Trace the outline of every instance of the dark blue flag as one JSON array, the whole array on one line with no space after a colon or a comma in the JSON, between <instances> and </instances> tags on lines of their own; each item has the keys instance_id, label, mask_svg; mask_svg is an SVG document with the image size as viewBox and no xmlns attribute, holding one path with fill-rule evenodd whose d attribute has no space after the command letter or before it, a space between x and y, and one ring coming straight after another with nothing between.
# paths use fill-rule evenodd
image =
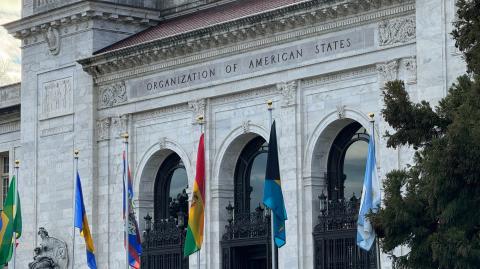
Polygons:
<instances>
[{"instance_id":1,"label":"dark blue flag","mask_svg":"<svg viewBox=\"0 0 480 269\"><path fill-rule=\"evenodd\" d=\"M280 249L286 242L285 220L287 220L287 216L281 186L277 144L275 122L273 122L271 129L269 142L267 162L263 202L265 206L271 209L272 213L275 245L276 244Z\"/></svg>"}]
</instances>

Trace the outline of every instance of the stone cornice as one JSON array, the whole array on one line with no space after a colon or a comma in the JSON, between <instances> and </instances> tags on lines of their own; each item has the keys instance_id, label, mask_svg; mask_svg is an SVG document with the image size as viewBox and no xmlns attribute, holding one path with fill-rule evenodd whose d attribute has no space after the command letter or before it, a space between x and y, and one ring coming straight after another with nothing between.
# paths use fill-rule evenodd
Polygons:
<instances>
[{"instance_id":1,"label":"stone cornice","mask_svg":"<svg viewBox=\"0 0 480 269\"><path fill-rule=\"evenodd\" d=\"M58 27L77 23L83 21L94 19L144 25L149 26L157 24L159 20L159 11L155 10L139 8L129 6L125 6L99 1L91 0L87 1L78 2L57 8L46 12L40 13L3 25L8 31L11 34L16 38L23 39L31 35L44 31L49 27Z\"/></svg>"},{"instance_id":2,"label":"stone cornice","mask_svg":"<svg viewBox=\"0 0 480 269\"><path fill-rule=\"evenodd\" d=\"M302 37L316 35L326 32L363 24L386 17L413 12L415 5L413 0L399 0L395 1L383 0L354 0L334 1L327 5L322 1L305 1L299 4L217 25L207 28L163 39L97 55L80 61L84 69L95 77L97 83L100 83L144 73L195 62L221 55L265 47L272 43L276 44Z\"/></svg>"}]
</instances>

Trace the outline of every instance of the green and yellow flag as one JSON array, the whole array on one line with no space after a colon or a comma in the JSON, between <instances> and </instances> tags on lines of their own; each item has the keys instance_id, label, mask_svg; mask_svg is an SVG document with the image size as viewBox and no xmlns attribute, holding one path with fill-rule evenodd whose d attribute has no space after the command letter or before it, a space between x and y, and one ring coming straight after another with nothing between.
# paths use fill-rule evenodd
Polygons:
<instances>
[{"instance_id":1,"label":"green and yellow flag","mask_svg":"<svg viewBox=\"0 0 480 269\"><path fill-rule=\"evenodd\" d=\"M186 257L200 250L203 241L204 221L205 195L205 161L204 138L204 134L202 134L200 138L197 155L196 174L193 190L193 196L188 218L188 226L184 249L184 256Z\"/></svg>"},{"instance_id":2,"label":"green and yellow flag","mask_svg":"<svg viewBox=\"0 0 480 269\"><path fill-rule=\"evenodd\" d=\"M13 236L14 233L16 233L16 239L20 238L22 231L22 222L21 215L20 198L18 194L17 186L15 176L14 176L11 181L6 198L3 209L1 213L0 220L0 265L6 264L11 260L16 241Z\"/></svg>"}]
</instances>

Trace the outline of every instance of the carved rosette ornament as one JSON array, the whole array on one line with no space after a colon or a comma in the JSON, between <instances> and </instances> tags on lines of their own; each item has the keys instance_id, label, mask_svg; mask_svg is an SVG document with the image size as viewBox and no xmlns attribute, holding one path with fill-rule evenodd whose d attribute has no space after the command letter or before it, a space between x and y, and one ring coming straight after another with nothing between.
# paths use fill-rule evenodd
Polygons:
<instances>
[{"instance_id":1,"label":"carved rosette ornament","mask_svg":"<svg viewBox=\"0 0 480 269\"><path fill-rule=\"evenodd\" d=\"M206 101L205 99L200 99L198 100L191 101L188 103L188 107L192 110L193 114L192 122L193 124L197 124L198 123L197 120L199 117L203 117L203 119L205 119Z\"/></svg>"},{"instance_id":2,"label":"carved rosette ornament","mask_svg":"<svg viewBox=\"0 0 480 269\"><path fill-rule=\"evenodd\" d=\"M110 139L109 138L109 133L111 122L111 118L108 117L103 119L97 120L96 124L97 136L97 142L98 142Z\"/></svg>"},{"instance_id":3,"label":"carved rosette ornament","mask_svg":"<svg viewBox=\"0 0 480 269\"><path fill-rule=\"evenodd\" d=\"M57 28L50 26L50 28L49 26L44 34L45 40L47 44L49 51L52 55L58 55L60 51L60 34Z\"/></svg>"},{"instance_id":4,"label":"carved rosette ornament","mask_svg":"<svg viewBox=\"0 0 480 269\"><path fill-rule=\"evenodd\" d=\"M100 90L100 102L99 107L104 108L111 107L119 104L127 102L127 96L125 82L120 82L110 85L101 87Z\"/></svg>"},{"instance_id":5,"label":"carved rosette ornament","mask_svg":"<svg viewBox=\"0 0 480 269\"><path fill-rule=\"evenodd\" d=\"M377 70L379 74L379 78L384 85L386 82L396 80L398 77L399 64L399 60L397 59L392 61L377 65Z\"/></svg>"},{"instance_id":6,"label":"carved rosette ornament","mask_svg":"<svg viewBox=\"0 0 480 269\"><path fill-rule=\"evenodd\" d=\"M405 17L391 20L387 20L380 22L379 27L379 46L385 46L406 43L416 38L416 24L415 17Z\"/></svg>"},{"instance_id":7,"label":"carved rosette ornament","mask_svg":"<svg viewBox=\"0 0 480 269\"><path fill-rule=\"evenodd\" d=\"M298 87L298 83L295 79L295 81L285 82L279 83L277 84L277 88L280 92L282 96L282 107L288 107L296 104L296 92Z\"/></svg>"}]
</instances>

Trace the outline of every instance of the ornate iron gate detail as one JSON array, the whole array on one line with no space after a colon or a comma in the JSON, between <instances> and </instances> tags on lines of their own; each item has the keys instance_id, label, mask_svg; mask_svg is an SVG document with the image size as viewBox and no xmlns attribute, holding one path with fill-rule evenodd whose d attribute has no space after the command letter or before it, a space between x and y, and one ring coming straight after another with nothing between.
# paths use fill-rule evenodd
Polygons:
<instances>
[{"instance_id":1,"label":"ornate iron gate detail","mask_svg":"<svg viewBox=\"0 0 480 269\"><path fill-rule=\"evenodd\" d=\"M359 205L359 201L354 194L348 202L342 199L336 200L326 200L326 196L323 194L319 197L320 201L321 212L319 218L319 224L315 226L313 234L314 238L315 252L315 269L375 269L377 264L375 244L369 252L365 251L357 247L356 242L356 232L357 234L356 224Z\"/></svg>"},{"instance_id":2,"label":"ornate iron gate detail","mask_svg":"<svg viewBox=\"0 0 480 269\"><path fill-rule=\"evenodd\" d=\"M233 217L233 207L230 203L227 208L228 214L228 225L225 226L225 232L221 240L222 256L222 269L229 269L265 268L271 268L271 249L270 220L270 216L265 214L262 207L257 207L253 213L236 213ZM266 264L258 264L261 262L266 262ZM258 260L255 260L255 255L257 255Z\"/></svg>"},{"instance_id":3,"label":"ornate iron gate detail","mask_svg":"<svg viewBox=\"0 0 480 269\"><path fill-rule=\"evenodd\" d=\"M186 227L188 223L187 218L186 209L188 205L188 198L185 191L171 202L169 208L169 213L170 217L166 219L160 219L152 223L152 218L148 215L144 218L146 222L146 231L144 232L143 251L141 258L141 268L148 269L188 269L188 257L184 259L183 250L186 234Z\"/></svg>"}]
</instances>

